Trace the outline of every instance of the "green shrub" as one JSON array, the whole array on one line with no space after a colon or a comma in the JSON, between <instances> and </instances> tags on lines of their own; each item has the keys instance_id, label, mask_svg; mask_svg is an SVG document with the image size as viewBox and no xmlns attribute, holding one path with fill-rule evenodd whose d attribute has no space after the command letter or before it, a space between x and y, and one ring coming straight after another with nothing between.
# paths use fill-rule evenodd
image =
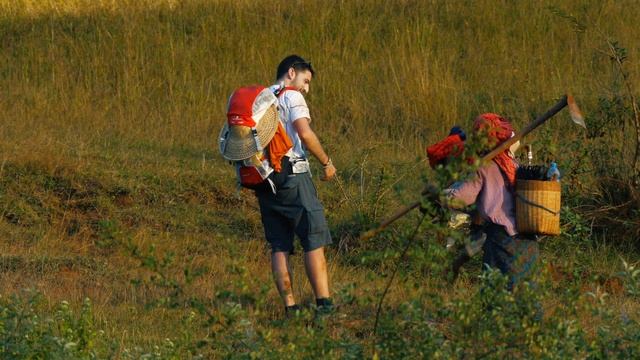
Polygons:
<instances>
[{"instance_id":1,"label":"green shrub","mask_svg":"<svg viewBox=\"0 0 640 360\"><path fill-rule=\"evenodd\" d=\"M79 312L74 312L66 301L57 305L53 314L47 314L46 307L41 294L32 292L24 298L13 296L9 298L0 298L0 353L4 359L93 359L103 357L108 349L105 345L104 333L96 329L89 299L85 300Z\"/></svg>"}]
</instances>

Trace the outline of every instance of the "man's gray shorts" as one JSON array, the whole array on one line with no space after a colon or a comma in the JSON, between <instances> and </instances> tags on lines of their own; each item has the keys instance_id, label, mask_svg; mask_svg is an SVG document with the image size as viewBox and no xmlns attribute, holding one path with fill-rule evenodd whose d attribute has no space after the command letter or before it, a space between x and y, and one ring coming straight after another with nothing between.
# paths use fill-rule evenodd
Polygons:
<instances>
[{"instance_id":1,"label":"man's gray shorts","mask_svg":"<svg viewBox=\"0 0 640 360\"><path fill-rule=\"evenodd\" d=\"M298 235L305 253L332 243L331 238L323 208L318 198L316 189L308 172L289 176L286 181L274 195L271 191L265 191L255 192L258 198L266 239L271 245L273 252L293 252L293 244L294 234Z\"/></svg>"}]
</instances>

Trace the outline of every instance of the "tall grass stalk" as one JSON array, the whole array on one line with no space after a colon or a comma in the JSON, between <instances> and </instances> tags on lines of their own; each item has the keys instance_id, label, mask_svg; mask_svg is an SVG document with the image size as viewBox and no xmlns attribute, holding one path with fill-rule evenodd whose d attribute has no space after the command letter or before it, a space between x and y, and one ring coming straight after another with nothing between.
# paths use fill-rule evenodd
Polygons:
<instances>
[{"instance_id":1,"label":"tall grass stalk","mask_svg":"<svg viewBox=\"0 0 640 360\"><path fill-rule=\"evenodd\" d=\"M567 90L575 93L586 113L595 105L602 83L613 69L594 52L603 45L596 31L610 34L628 47L629 58L638 58L640 32L633 21L638 15L632 2L591 2L570 4L558 1L500 2L481 0L470 2L418 1L341 1L330 5L322 1L257 3L250 1L34 1L0 1L0 27L2 35L0 86L5 90L0 105L3 139L33 147L51 138L73 146L120 137L151 140L167 144L187 144L210 149L223 120L226 100L234 88L249 83L271 84L277 62L288 53L298 53L310 59L318 70L309 99L315 126L335 151L382 142L402 153L419 154L424 144L442 135L455 122L466 126L478 112L495 111L509 115L521 126ZM550 11L557 8L589 25L585 28L574 28ZM630 78L638 78L639 62L632 62L628 69Z\"/></svg>"}]
</instances>

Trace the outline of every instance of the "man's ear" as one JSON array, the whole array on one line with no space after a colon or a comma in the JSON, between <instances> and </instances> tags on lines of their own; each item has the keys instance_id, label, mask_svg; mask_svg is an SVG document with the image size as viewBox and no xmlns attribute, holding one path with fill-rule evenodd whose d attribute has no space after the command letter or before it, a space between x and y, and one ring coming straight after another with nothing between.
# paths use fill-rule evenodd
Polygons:
<instances>
[{"instance_id":1,"label":"man's ear","mask_svg":"<svg viewBox=\"0 0 640 360\"><path fill-rule=\"evenodd\" d=\"M295 78L296 72L294 68L292 67L288 69L288 73L287 74L290 80L293 80Z\"/></svg>"}]
</instances>

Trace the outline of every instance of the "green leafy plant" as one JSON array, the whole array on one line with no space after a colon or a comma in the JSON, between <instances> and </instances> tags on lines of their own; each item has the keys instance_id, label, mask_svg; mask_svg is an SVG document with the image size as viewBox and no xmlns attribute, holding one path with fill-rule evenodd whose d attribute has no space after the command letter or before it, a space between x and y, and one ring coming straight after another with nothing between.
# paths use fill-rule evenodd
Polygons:
<instances>
[{"instance_id":1,"label":"green leafy plant","mask_svg":"<svg viewBox=\"0 0 640 360\"><path fill-rule=\"evenodd\" d=\"M623 279L625 291L631 296L636 298L640 298L640 268L637 268L637 264L629 264L626 260L622 259L623 267L624 268L620 275Z\"/></svg>"},{"instance_id":2,"label":"green leafy plant","mask_svg":"<svg viewBox=\"0 0 640 360\"><path fill-rule=\"evenodd\" d=\"M85 299L79 312L73 311L68 303L63 301L57 305L53 314L48 315L42 294L33 291L25 293L25 298L15 295L9 298L0 298L0 357L10 359L93 359L106 356L110 353L108 343L104 337L104 332L96 328L89 299Z\"/></svg>"}]
</instances>

